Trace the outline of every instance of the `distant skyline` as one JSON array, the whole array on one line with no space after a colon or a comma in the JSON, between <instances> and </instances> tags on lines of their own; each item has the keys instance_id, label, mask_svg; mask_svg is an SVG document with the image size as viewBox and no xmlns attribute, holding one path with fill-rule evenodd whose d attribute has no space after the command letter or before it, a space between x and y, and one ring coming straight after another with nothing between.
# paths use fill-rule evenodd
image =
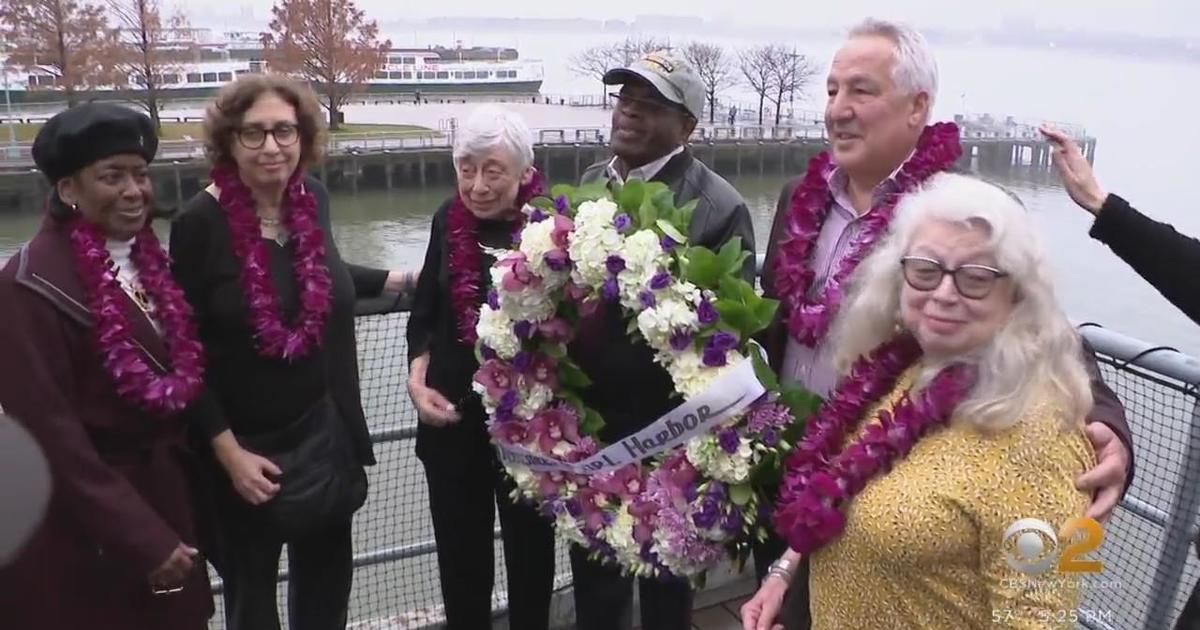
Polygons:
<instances>
[{"instance_id":1,"label":"distant skyline","mask_svg":"<svg viewBox=\"0 0 1200 630\"><path fill-rule=\"evenodd\" d=\"M586 15L577 3L550 3L543 0L509 0L499 5L493 0L462 0L452 3L397 3L392 0L358 0L359 7L378 21L417 20L440 17L469 17L622 19L629 22L640 15L697 17L712 23L744 27L760 25L778 28L789 21L799 29L844 28L869 15L907 21L924 29L983 30L1014 22L1086 32L1178 37L1200 35L1200 4L1190 0L1146 0L1140 3L1118 0L1008 0L1002 3L970 4L955 0L923 0L903 3L875 0L806 3L778 12L779 0L658 0L652 3L641 0L612 0L590 8ZM192 15L197 24L223 27L250 26L243 21L249 18L265 22L269 17L272 0L246 0L217 4L201 0L176 0L177 5Z\"/></svg>"}]
</instances>

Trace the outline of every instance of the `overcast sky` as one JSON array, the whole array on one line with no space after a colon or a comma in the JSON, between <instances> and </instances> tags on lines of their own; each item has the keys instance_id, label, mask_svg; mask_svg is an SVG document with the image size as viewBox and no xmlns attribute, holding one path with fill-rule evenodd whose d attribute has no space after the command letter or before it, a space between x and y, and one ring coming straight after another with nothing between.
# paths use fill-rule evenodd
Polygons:
<instances>
[{"instance_id":1,"label":"overcast sky","mask_svg":"<svg viewBox=\"0 0 1200 630\"><path fill-rule=\"evenodd\" d=\"M1007 18L1034 20L1038 26L1074 28L1080 30L1179 36L1200 34L1200 2L1193 0L1008 0L1004 2L972 2L961 0L834 0L616 0L601 2L529 0L456 0L451 2L379 0L356 0L369 16L382 20L452 16L490 16L560 18L632 18L642 14L691 15L722 22L733 21L743 24L766 23L777 25L789 19L800 26L842 26L868 15L903 19L919 26L972 29L999 25ZM260 19L266 18L273 0L230 0L218 4L217 12L227 16L251 14ZM212 0L173 0L194 16L202 10L208 15L215 13Z\"/></svg>"}]
</instances>

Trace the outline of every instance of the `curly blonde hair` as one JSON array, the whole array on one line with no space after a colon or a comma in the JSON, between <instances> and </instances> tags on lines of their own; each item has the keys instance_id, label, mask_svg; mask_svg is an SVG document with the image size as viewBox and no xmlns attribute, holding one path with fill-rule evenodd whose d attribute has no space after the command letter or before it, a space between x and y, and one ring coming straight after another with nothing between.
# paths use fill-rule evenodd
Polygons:
<instances>
[{"instance_id":1,"label":"curly blonde hair","mask_svg":"<svg viewBox=\"0 0 1200 630\"><path fill-rule=\"evenodd\" d=\"M207 107L203 127L206 155L213 166L236 166L233 154L233 142L245 114L264 93L273 93L295 108L301 148L300 169L319 163L323 159L327 133L323 114L315 93L310 87L286 76L274 74L246 74L223 86L212 103Z\"/></svg>"}]
</instances>

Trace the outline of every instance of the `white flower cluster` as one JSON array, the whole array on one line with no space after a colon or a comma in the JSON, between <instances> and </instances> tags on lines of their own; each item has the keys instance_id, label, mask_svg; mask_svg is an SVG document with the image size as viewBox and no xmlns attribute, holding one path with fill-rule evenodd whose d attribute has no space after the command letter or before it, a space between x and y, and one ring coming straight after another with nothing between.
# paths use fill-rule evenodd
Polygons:
<instances>
[{"instance_id":1,"label":"white flower cluster","mask_svg":"<svg viewBox=\"0 0 1200 630\"><path fill-rule=\"evenodd\" d=\"M610 276L606 264L609 255L622 249L624 237L617 232L613 222L619 209L616 203L609 200L596 200L581 204L574 219L575 227L567 250L574 265L576 282L585 286L600 287Z\"/></svg>"},{"instance_id":2,"label":"white flower cluster","mask_svg":"<svg viewBox=\"0 0 1200 630\"><path fill-rule=\"evenodd\" d=\"M483 344L495 351L500 358L506 360L510 360L520 351L520 343L513 329L515 323L507 314L500 310L496 310L486 303L482 305L476 331Z\"/></svg>"},{"instance_id":3,"label":"white flower cluster","mask_svg":"<svg viewBox=\"0 0 1200 630\"><path fill-rule=\"evenodd\" d=\"M736 485L748 481L752 464L755 459L751 441L745 437L740 437L737 450L732 454L727 453L720 445L716 435L708 434L690 440L686 447L686 456L693 466L705 476L730 484Z\"/></svg>"},{"instance_id":4,"label":"white flower cluster","mask_svg":"<svg viewBox=\"0 0 1200 630\"><path fill-rule=\"evenodd\" d=\"M538 222L529 222L521 232L519 250L526 255L529 267L545 284L543 290L549 292L562 286L569 277L569 271L555 271L548 266L545 261L545 255L557 248L552 238L555 224L552 218Z\"/></svg>"},{"instance_id":5,"label":"white flower cluster","mask_svg":"<svg viewBox=\"0 0 1200 630\"><path fill-rule=\"evenodd\" d=\"M525 287L518 291L498 290L501 311L513 322L521 320L535 322L543 321L553 316L556 307L544 285L539 288ZM490 271L493 287L500 287L508 271L506 267L493 266Z\"/></svg>"}]
</instances>

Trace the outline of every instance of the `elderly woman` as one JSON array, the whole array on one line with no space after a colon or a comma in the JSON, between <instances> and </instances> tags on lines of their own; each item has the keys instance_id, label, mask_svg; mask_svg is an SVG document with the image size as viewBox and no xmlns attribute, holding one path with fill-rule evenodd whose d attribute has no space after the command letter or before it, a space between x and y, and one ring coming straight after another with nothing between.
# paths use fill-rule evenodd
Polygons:
<instances>
[{"instance_id":1,"label":"elderly woman","mask_svg":"<svg viewBox=\"0 0 1200 630\"><path fill-rule=\"evenodd\" d=\"M554 569L554 542L551 524L528 505L514 503L509 495L511 488L490 445L481 400L471 392L472 377L479 366L474 351L476 317L490 284L488 270L494 261L484 248L508 248L524 219L521 209L541 188L540 176L533 167L532 133L515 114L486 105L475 111L459 131L453 151L458 191L435 212L425 261L418 280L414 307L407 330L410 367L408 387L419 414L416 453L425 466L448 627L452 629L491 628L494 513L498 506L508 578L509 627L534 630L547 628Z\"/></svg>"},{"instance_id":2,"label":"elderly woman","mask_svg":"<svg viewBox=\"0 0 1200 630\"><path fill-rule=\"evenodd\" d=\"M275 580L282 546L289 545L289 608L292 628L328 629L345 627L352 575L351 518L367 494L364 466L375 463L360 399L354 320L354 300L402 288L405 274L354 267L343 262L332 236L328 193L307 171L320 159L323 139L320 109L311 90L285 77L247 75L224 87L207 111L204 127L213 183L188 202L172 227L170 247L175 273L196 313L209 367L207 383L215 396L194 415L207 443L215 500L213 561L225 582L226 621L231 630L279 627Z\"/></svg>"},{"instance_id":3,"label":"elderly woman","mask_svg":"<svg viewBox=\"0 0 1200 630\"><path fill-rule=\"evenodd\" d=\"M1079 339L1057 304L1033 222L1017 201L995 186L960 175L941 174L902 202L890 236L857 271L851 296L833 332L838 370L845 375L789 460L774 521L790 548L787 560L809 555L813 628L1027 628L1069 626L1080 596L1070 581L1036 576L1047 567L1026 566L1007 546L1011 526L1023 519L1038 519L1056 530L1087 509L1090 496L1074 487L1076 477L1095 463L1083 424L1093 400ZM742 609L746 629L771 628L788 581L771 577Z\"/></svg>"},{"instance_id":4,"label":"elderly woman","mask_svg":"<svg viewBox=\"0 0 1200 630\"><path fill-rule=\"evenodd\" d=\"M156 154L157 138L148 117L112 104L86 104L55 115L39 132L32 149L35 163L52 185L47 217L39 231L0 272L0 405L37 440L51 469L53 488L47 513L29 543L0 572L0 616L10 628L204 629L213 610L204 559L197 554L185 444L186 422L180 412L203 395L201 353L188 305L172 278L166 256L151 229L152 191L147 165Z\"/></svg>"}]
</instances>

